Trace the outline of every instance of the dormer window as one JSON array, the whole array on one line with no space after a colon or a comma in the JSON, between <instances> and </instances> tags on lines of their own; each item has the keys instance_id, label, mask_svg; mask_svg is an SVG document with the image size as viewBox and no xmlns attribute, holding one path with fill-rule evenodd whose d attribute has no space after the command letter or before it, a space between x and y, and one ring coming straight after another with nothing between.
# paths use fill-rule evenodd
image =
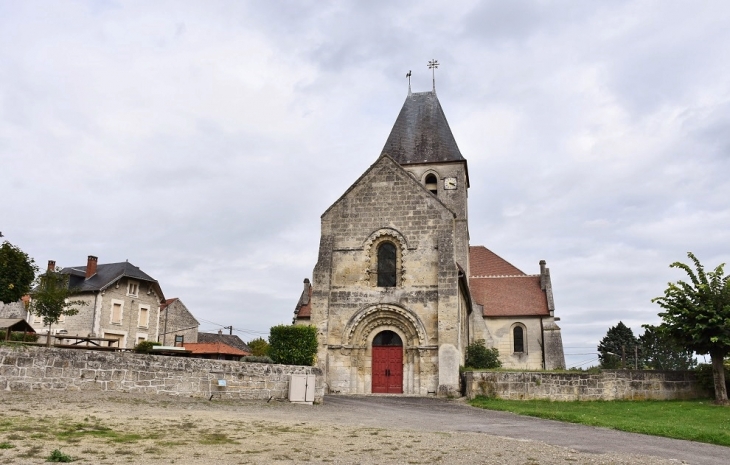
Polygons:
<instances>
[{"instance_id":1,"label":"dormer window","mask_svg":"<svg viewBox=\"0 0 730 465\"><path fill-rule=\"evenodd\" d=\"M129 280L128 282L127 295L129 296L136 297L138 296L139 286L139 282Z\"/></svg>"},{"instance_id":2,"label":"dormer window","mask_svg":"<svg viewBox=\"0 0 730 465\"><path fill-rule=\"evenodd\" d=\"M434 174L430 173L425 177L425 185L426 189L430 191L433 195L437 195L437 190L438 182L437 178Z\"/></svg>"}]
</instances>

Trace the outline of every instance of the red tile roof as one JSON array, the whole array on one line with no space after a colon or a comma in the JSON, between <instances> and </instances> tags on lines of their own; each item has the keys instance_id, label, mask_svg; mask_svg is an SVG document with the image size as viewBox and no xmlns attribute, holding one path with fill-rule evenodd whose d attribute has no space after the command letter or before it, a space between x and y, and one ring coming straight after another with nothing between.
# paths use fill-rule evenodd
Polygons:
<instances>
[{"instance_id":1,"label":"red tile roof","mask_svg":"<svg viewBox=\"0 0 730 465\"><path fill-rule=\"evenodd\" d=\"M470 263L470 277L475 276L505 276L524 275L526 274L484 246L471 246L469 255Z\"/></svg>"},{"instance_id":2,"label":"red tile roof","mask_svg":"<svg viewBox=\"0 0 730 465\"><path fill-rule=\"evenodd\" d=\"M483 317L495 317L549 315L546 293L541 289L540 276L526 276L494 277L473 277L468 280L473 300L483 306Z\"/></svg>"},{"instance_id":3,"label":"red tile roof","mask_svg":"<svg viewBox=\"0 0 730 465\"><path fill-rule=\"evenodd\" d=\"M160 304L160 311L164 310L164 309L175 301L179 299L177 298L169 298Z\"/></svg>"},{"instance_id":4,"label":"red tile roof","mask_svg":"<svg viewBox=\"0 0 730 465\"><path fill-rule=\"evenodd\" d=\"M470 251L470 270L469 285L472 296L474 302L483 306L483 316L489 317L533 316L549 315L546 292L541 289L540 275L527 275L516 267L483 246L471 246Z\"/></svg>"},{"instance_id":5,"label":"red tile roof","mask_svg":"<svg viewBox=\"0 0 730 465\"><path fill-rule=\"evenodd\" d=\"M312 286L309 286L308 296L307 303L300 306L296 315L296 318L311 318L311 306Z\"/></svg>"},{"instance_id":6,"label":"red tile roof","mask_svg":"<svg viewBox=\"0 0 730 465\"><path fill-rule=\"evenodd\" d=\"M184 349L189 350L194 354L225 354L241 356L246 356L251 354L220 342L216 342L214 343L184 343Z\"/></svg>"}]
</instances>

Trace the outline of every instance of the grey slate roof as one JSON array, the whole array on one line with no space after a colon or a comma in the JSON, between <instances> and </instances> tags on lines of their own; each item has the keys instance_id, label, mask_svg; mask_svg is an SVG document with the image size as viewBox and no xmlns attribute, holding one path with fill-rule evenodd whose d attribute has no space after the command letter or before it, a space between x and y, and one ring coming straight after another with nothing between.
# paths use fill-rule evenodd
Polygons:
<instances>
[{"instance_id":1,"label":"grey slate roof","mask_svg":"<svg viewBox=\"0 0 730 465\"><path fill-rule=\"evenodd\" d=\"M98 264L96 274L85 280L86 266L67 267L62 269L61 273L70 274L69 287L74 288L81 292L96 291L100 291L107 288L123 277L149 282L154 284L155 290L164 302L164 297L157 281L142 271L137 267L128 262L119 262L121 263L102 264Z\"/></svg>"},{"instance_id":2,"label":"grey slate roof","mask_svg":"<svg viewBox=\"0 0 730 465\"><path fill-rule=\"evenodd\" d=\"M250 347L236 335L221 334L215 333L210 333L198 332L198 343L213 343L222 342L222 343L249 353L251 353Z\"/></svg>"},{"instance_id":3,"label":"grey slate roof","mask_svg":"<svg viewBox=\"0 0 730 465\"><path fill-rule=\"evenodd\" d=\"M401 165L405 164L461 161L465 161L457 145L435 92L422 92L418 93L409 93L382 151L390 156Z\"/></svg>"}]
</instances>

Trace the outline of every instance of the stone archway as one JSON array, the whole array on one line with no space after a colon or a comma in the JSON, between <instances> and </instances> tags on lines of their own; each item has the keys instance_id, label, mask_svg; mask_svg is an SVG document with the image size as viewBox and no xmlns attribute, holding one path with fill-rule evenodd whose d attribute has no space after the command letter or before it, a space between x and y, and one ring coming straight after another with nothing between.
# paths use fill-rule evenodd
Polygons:
<instances>
[{"instance_id":1,"label":"stone archway","mask_svg":"<svg viewBox=\"0 0 730 465\"><path fill-rule=\"evenodd\" d=\"M437 352L436 346L426 346L428 339L423 323L415 313L405 308L391 304L379 304L365 307L350 318L343 331L343 347L349 353L351 370L349 393L372 393L374 363L379 363L377 359L377 348L374 361L373 341L380 334L387 331L395 334L401 342L400 348L402 373L398 373L402 381L396 389L400 392L408 394L425 394L431 384L422 376L424 367L431 367L432 350ZM394 376L393 367L389 366L390 373ZM434 369L427 369L430 375Z\"/></svg>"}]
</instances>

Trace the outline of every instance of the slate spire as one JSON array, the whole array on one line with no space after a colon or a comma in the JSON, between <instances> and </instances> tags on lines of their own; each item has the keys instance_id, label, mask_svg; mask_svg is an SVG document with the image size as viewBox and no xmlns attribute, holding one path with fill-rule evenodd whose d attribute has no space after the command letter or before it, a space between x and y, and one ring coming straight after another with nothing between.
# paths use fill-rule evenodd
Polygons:
<instances>
[{"instance_id":1,"label":"slate spire","mask_svg":"<svg viewBox=\"0 0 730 465\"><path fill-rule=\"evenodd\" d=\"M382 153L388 154L401 165L419 163L435 163L455 161L465 161L457 145L435 92L429 92L409 93L383 149Z\"/></svg>"}]
</instances>

